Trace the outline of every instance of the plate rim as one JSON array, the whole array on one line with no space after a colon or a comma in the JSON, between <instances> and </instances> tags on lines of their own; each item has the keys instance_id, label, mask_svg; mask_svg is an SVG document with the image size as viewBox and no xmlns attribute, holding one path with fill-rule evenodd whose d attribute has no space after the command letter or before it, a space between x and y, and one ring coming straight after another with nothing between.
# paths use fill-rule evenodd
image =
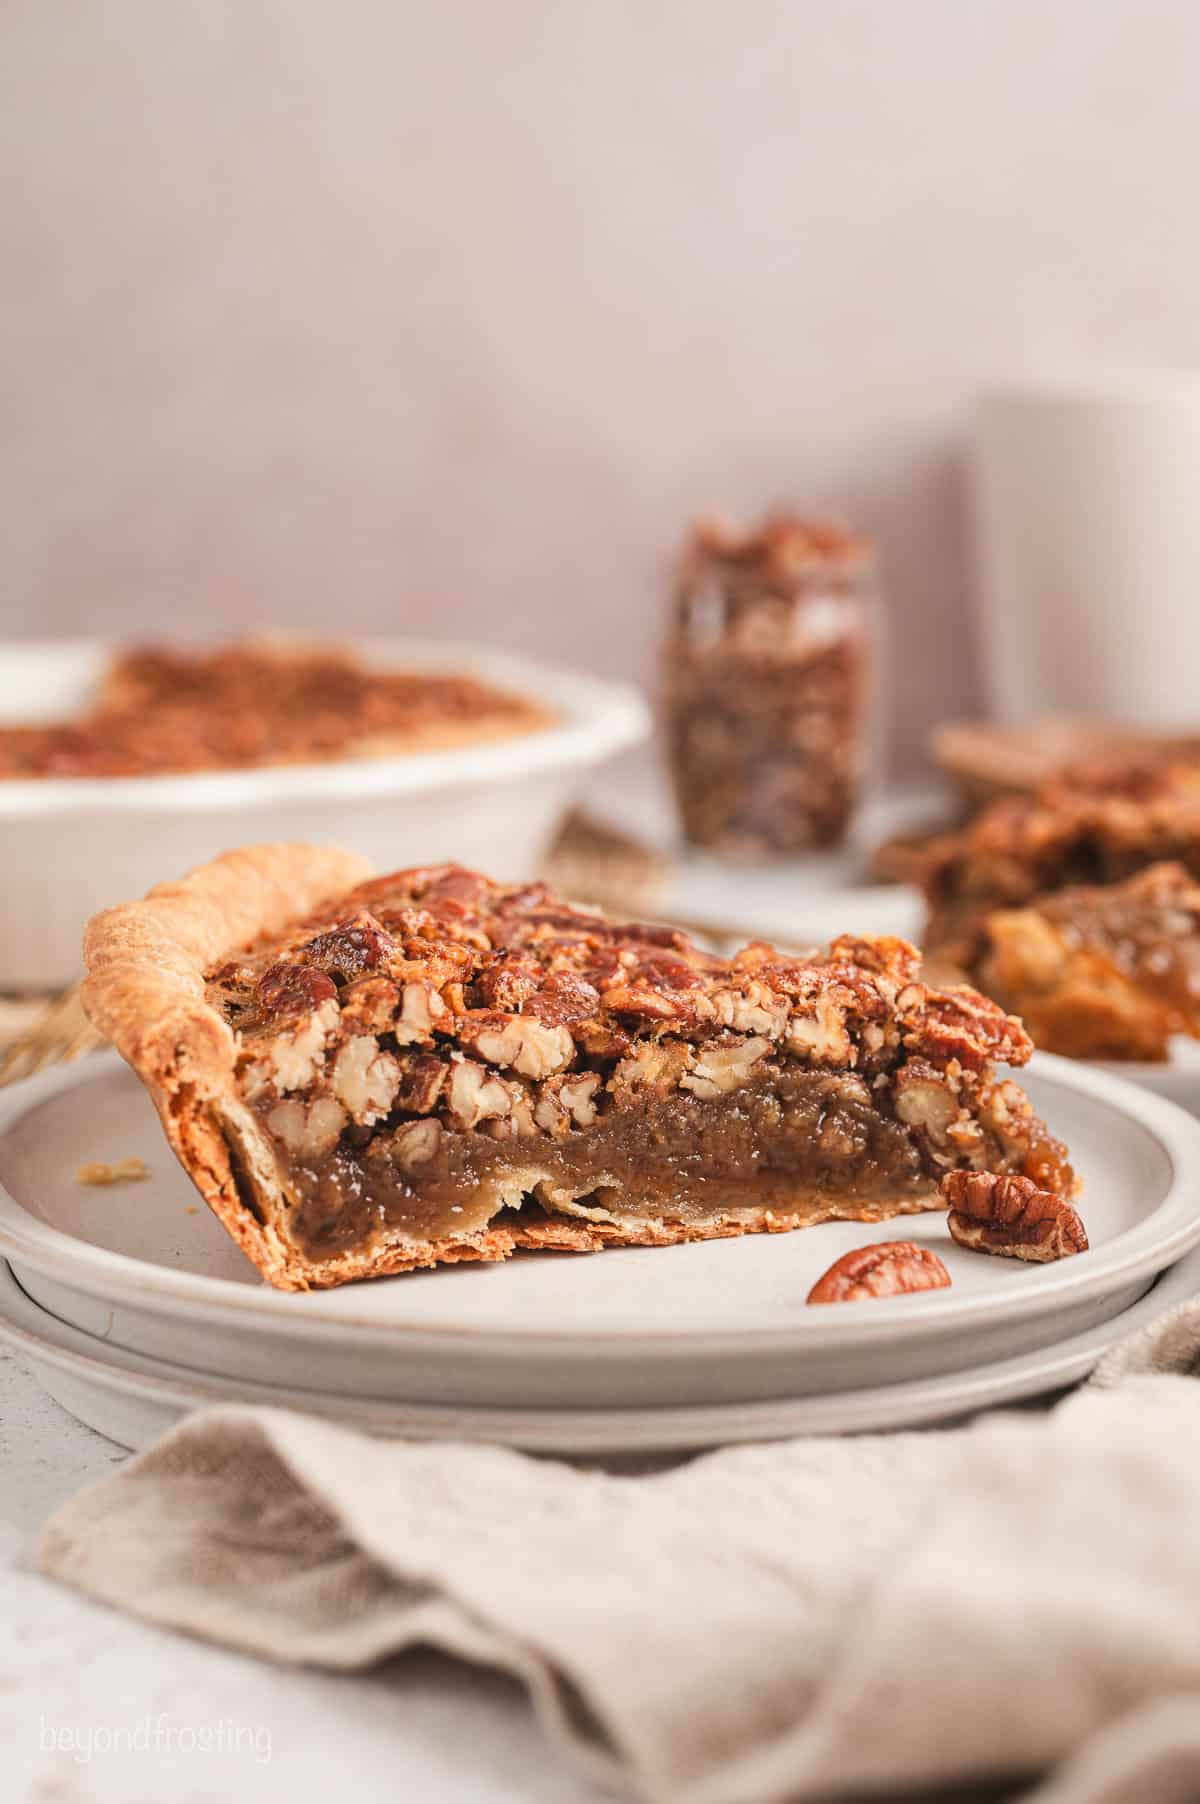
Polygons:
<instances>
[{"instance_id":1,"label":"plate rim","mask_svg":"<svg viewBox=\"0 0 1200 1804\"><path fill-rule=\"evenodd\" d=\"M876 1301L868 1312L801 1312L786 1327L714 1329L701 1323L603 1333L524 1326L519 1330L475 1326L468 1320L411 1324L345 1315L322 1316L294 1294L157 1265L79 1239L34 1217L0 1182L0 1254L105 1301L243 1328L253 1322L262 1333L302 1332L313 1340L354 1338L359 1344L466 1354L507 1359L540 1350L602 1359L691 1357L701 1345L708 1356L801 1353L806 1345L829 1352L891 1340L900 1331L917 1338L957 1332L965 1323L986 1324L1050 1310L1061 1302L1081 1302L1172 1264L1200 1240L1200 1203L1187 1200L1200 1192L1200 1122L1177 1105L1128 1081L1039 1052L1032 1067L1051 1082L1114 1107L1155 1139L1172 1167L1166 1194L1147 1219L1100 1248L1028 1273L1024 1284L986 1298L935 1293ZM139 1082L112 1050L22 1081L0 1093L0 1138L31 1109L93 1077L126 1071L131 1084ZM1132 1258L1119 1249L1169 1206L1187 1217Z\"/></svg>"},{"instance_id":2,"label":"plate rim","mask_svg":"<svg viewBox=\"0 0 1200 1804\"><path fill-rule=\"evenodd\" d=\"M36 1367L37 1361L128 1398L181 1408L273 1408L303 1411L307 1403L331 1406L320 1411L351 1431L370 1433L389 1418L398 1437L431 1439L464 1438L518 1446L532 1452L589 1455L666 1452L782 1438L911 1430L1026 1399L1079 1382L1111 1347L1200 1290L1200 1248L1194 1248L1162 1272L1125 1310L1063 1340L963 1369L837 1392L707 1405L676 1404L622 1409L514 1408L365 1400L346 1393L236 1379L175 1366L170 1361L110 1344L57 1317L29 1296L6 1261L0 1258L0 1339ZM232 1384L261 1396L229 1397L220 1387ZM821 1418L850 1415L840 1427ZM797 1428L796 1416L811 1424ZM34 1379L48 1390L35 1368Z\"/></svg>"}]
</instances>

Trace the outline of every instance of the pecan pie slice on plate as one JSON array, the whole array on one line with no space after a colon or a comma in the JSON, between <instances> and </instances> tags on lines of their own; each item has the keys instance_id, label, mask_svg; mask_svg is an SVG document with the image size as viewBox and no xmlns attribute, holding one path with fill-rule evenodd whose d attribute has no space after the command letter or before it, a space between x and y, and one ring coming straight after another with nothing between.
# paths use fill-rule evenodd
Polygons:
<instances>
[{"instance_id":1,"label":"pecan pie slice on plate","mask_svg":"<svg viewBox=\"0 0 1200 1804\"><path fill-rule=\"evenodd\" d=\"M989 913L979 930L968 966L969 977L1002 1005L1019 1013L1038 1047L1070 1056L1114 1060L1165 1061L1173 1034L1200 1037L1200 884L1180 864L1157 864L1120 884L1070 887L1021 908Z\"/></svg>"},{"instance_id":2,"label":"pecan pie slice on plate","mask_svg":"<svg viewBox=\"0 0 1200 1804\"><path fill-rule=\"evenodd\" d=\"M1175 862L1200 877L1200 763L1155 765L1100 765L1070 772L1044 785L1035 795L997 800L957 832L938 837L929 845L920 879L928 911L923 938L927 953L966 970L974 938L986 916L997 909L1016 909L1069 887L1123 882L1156 863Z\"/></svg>"},{"instance_id":3,"label":"pecan pie slice on plate","mask_svg":"<svg viewBox=\"0 0 1200 1804\"><path fill-rule=\"evenodd\" d=\"M786 1230L834 1218L870 1221L945 1206L938 1183L952 1169L1018 1174L1065 1196L1076 1186L1065 1152L997 1064L1024 1064L1032 1047L1019 1023L968 988L931 989L920 980L918 955L902 940L840 938L823 957L797 960L755 943L731 959L709 956L672 928L628 925L561 903L543 885L505 886L453 865L370 878L356 856L293 844L241 849L97 918L88 929L86 1007L147 1085L178 1158L230 1233L274 1286L296 1290L453 1261L502 1259L516 1248L587 1250Z\"/></svg>"}]
</instances>

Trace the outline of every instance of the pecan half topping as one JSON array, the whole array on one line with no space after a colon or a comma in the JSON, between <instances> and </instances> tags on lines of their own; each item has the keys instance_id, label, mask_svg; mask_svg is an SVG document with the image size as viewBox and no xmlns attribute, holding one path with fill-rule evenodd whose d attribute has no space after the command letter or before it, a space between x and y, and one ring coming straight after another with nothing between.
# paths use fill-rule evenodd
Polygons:
<instances>
[{"instance_id":1,"label":"pecan half topping","mask_svg":"<svg viewBox=\"0 0 1200 1804\"><path fill-rule=\"evenodd\" d=\"M647 984L629 983L615 985L605 990L600 999L604 1007L621 1016L641 1017L650 1020L673 1021L683 1013L678 1001Z\"/></svg>"},{"instance_id":2,"label":"pecan half topping","mask_svg":"<svg viewBox=\"0 0 1200 1804\"><path fill-rule=\"evenodd\" d=\"M807 1304L824 1304L890 1297L915 1292L950 1287L952 1280L942 1260L930 1249L912 1242L893 1242L876 1244L852 1250L834 1263L813 1286L807 1297Z\"/></svg>"},{"instance_id":3,"label":"pecan half topping","mask_svg":"<svg viewBox=\"0 0 1200 1804\"><path fill-rule=\"evenodd\" d=\"M593 984L569 971L554 972L545 978L538 993L529 999L523 1012L547 1026L569 1026L597 1015L600 1003L599 993Z\"/></svg>"},{"instance_id":4,"label":"pecan half topping","mask_svg":"<svg viewBox=\"0 0 1200 1804\"><path fill-rule=\"evenodd\" d=\"M282 960L268 969L258 981L256 992L257 1001L265 1014L280 1015L311 1011L328 999L336 997L337 989L332 979L325 972L312 966Z\"/></svg>"},{"instance_id":5,"label":"pecan half topping","mask_svg":"<svg viewBox=\"0 0 1200 1804\"><path fill-rule=\"evenodd\" d=\"M474 983L478 1001L482 1006L515 1013L530 998L536 994L544 980L544 970L540 963L530 955L518 952L506 952L498 956L491 965L481 972Z\"/></svg>"},{"instance_id":6,"label":"pecan half topping","mask_svg":"<svg viewBox=\"0 0 1200 1804\"><path fill-rule=\"evenodd\" d=\"M936 991L916 982L906 987L897 998L897 1010L906 1025L905 1044L943 1061L954 1059L976 1071L995 1058L1017 1065L1028 1061L1033 1045L1018 1019L1007 1015L996 1004L966 986L955 986Z\"/></svg>"},{"instance_id":7,"label":"pecan half topping","mask_svg":"<svg viewBox=\"0 0 1200 1804\"><path fill-rule=\"evenodd\" d=\"M303 962L314 966L336 978L339 983L348 983L368 970L376 968L399 950L395 941L379 924L367 917L319 934L297 949L295 956Z\"/></svg>"},{"instance_id":8,"label":"pecan half topping","mask_svg":"<svg viewBox=\"0 0 1200 1804\"><path fill-rule=\"evenodd\" d=\"M843 963L890 978L899 983L911 982L920 969L920 955L909 942L894 936L880 936L869 939L844 933L831 942L828 955L831 963Z\"/></svg>"},{"instance_id":9,"label":"pecan half topping","mask_svg":"<svg viewBox=\"0 0 1200 1804\"><path fill-rule=\"evenodd\" d=\"M987 1253L1035 1262L1048 1262L1088 1250L1088 1240L1082 1219L1070 1203L1054 1192L1040 1188L1029 1178L991 1173L956 1171L947 1174L941 1181L940 1190L949 1207L948 1226L953 1238L964 1246Z\"/></svg>"}]
</instances>

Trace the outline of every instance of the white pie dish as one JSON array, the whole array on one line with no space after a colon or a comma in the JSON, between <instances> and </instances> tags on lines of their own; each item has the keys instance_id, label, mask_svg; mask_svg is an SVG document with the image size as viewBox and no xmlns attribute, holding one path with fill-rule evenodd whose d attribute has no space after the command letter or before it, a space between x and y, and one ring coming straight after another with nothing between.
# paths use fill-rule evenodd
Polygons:
<instances>
[{"instance_id":1,"label":"white pie dish","mask_svg":"<svg viewBox=\"0 0 1200 1804\"><path fill-rule=\"evenodd\" d=\"M1026 1353L1097 1325L1131 1305L1161 1271L1200 1241L1200 1124L1164 1101L1110 1077L1041 1055L1026 1074L1034 1103L1068 1143L1086 1179L1083 1210L1093 1250L1044 1268L974 1254L952 1243L937 1212L877 1224L833 1223L792 1233L662 1248L520 1256L499 1267L461 1266L299 1295L271 1291L206 1209L166 1147L147 1095L113 1054L12 1086L0 1099L0 1250L29 1296L63 1321L130 1351L233 1379L328 1390L344 1396L468 1408L629 1409L755 1402L920 1379ZM935 1246L953 1275L951 1290L852 1306L808 1308L804 1298L816 1277L850 1247L908 1238ZM144 1158L152 1174L146 1182L105 1189L82 1187L74 1176L80 1162Z\"/></svg>"},{"instance_id":2,"label":"white pie dish","mask_svg":"<svg viewBox=\"0 0 1200 1804\"><path fill-rule=\"evenodd\" d=\"M345 640L347 648L383 667L463 671L547 704L562 716L549 728L512 738L405 756L150 777L0 780L0 826L5 852L0 880L0 990L34 991L63 985L79 974L81 933L89 916L105 906L140 896L167 872L178 874L234 845L266 839L341 844L370 858L380 870L453 857L508 879L530 875L583 771L648 735L647 703L635 688L457 642ZM59 718L81 708L116 648L95 640L0 644L0 722Z\"/></svg>"}]
</instances>

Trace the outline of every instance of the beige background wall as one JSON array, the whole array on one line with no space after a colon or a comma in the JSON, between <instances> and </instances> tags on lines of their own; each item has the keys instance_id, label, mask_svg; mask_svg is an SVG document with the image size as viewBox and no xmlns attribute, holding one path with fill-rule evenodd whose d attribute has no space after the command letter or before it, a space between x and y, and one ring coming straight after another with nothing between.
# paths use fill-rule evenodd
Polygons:
<instances>
[{"instance_id":1,"label":"beige background wall","mask_svg":"<svg viewBox=\"0 0 1200 1804\"><path fill-rule=\"evenodd\" d=\"M647 669L664 562L688 513L711 502L739 511L779 498L839 506L880 533L898 622L899 745L910 754L929 718L958 709L972 694L959 451L970 390L990 373L1036 358L1200 361L1200 5L1132 0L505 0L7 0L0 15L3 391L8 451L0 498L4 631L207 629L261 620L461 632L550 648L615 672Z\"/></svg>"}]
</instances>

